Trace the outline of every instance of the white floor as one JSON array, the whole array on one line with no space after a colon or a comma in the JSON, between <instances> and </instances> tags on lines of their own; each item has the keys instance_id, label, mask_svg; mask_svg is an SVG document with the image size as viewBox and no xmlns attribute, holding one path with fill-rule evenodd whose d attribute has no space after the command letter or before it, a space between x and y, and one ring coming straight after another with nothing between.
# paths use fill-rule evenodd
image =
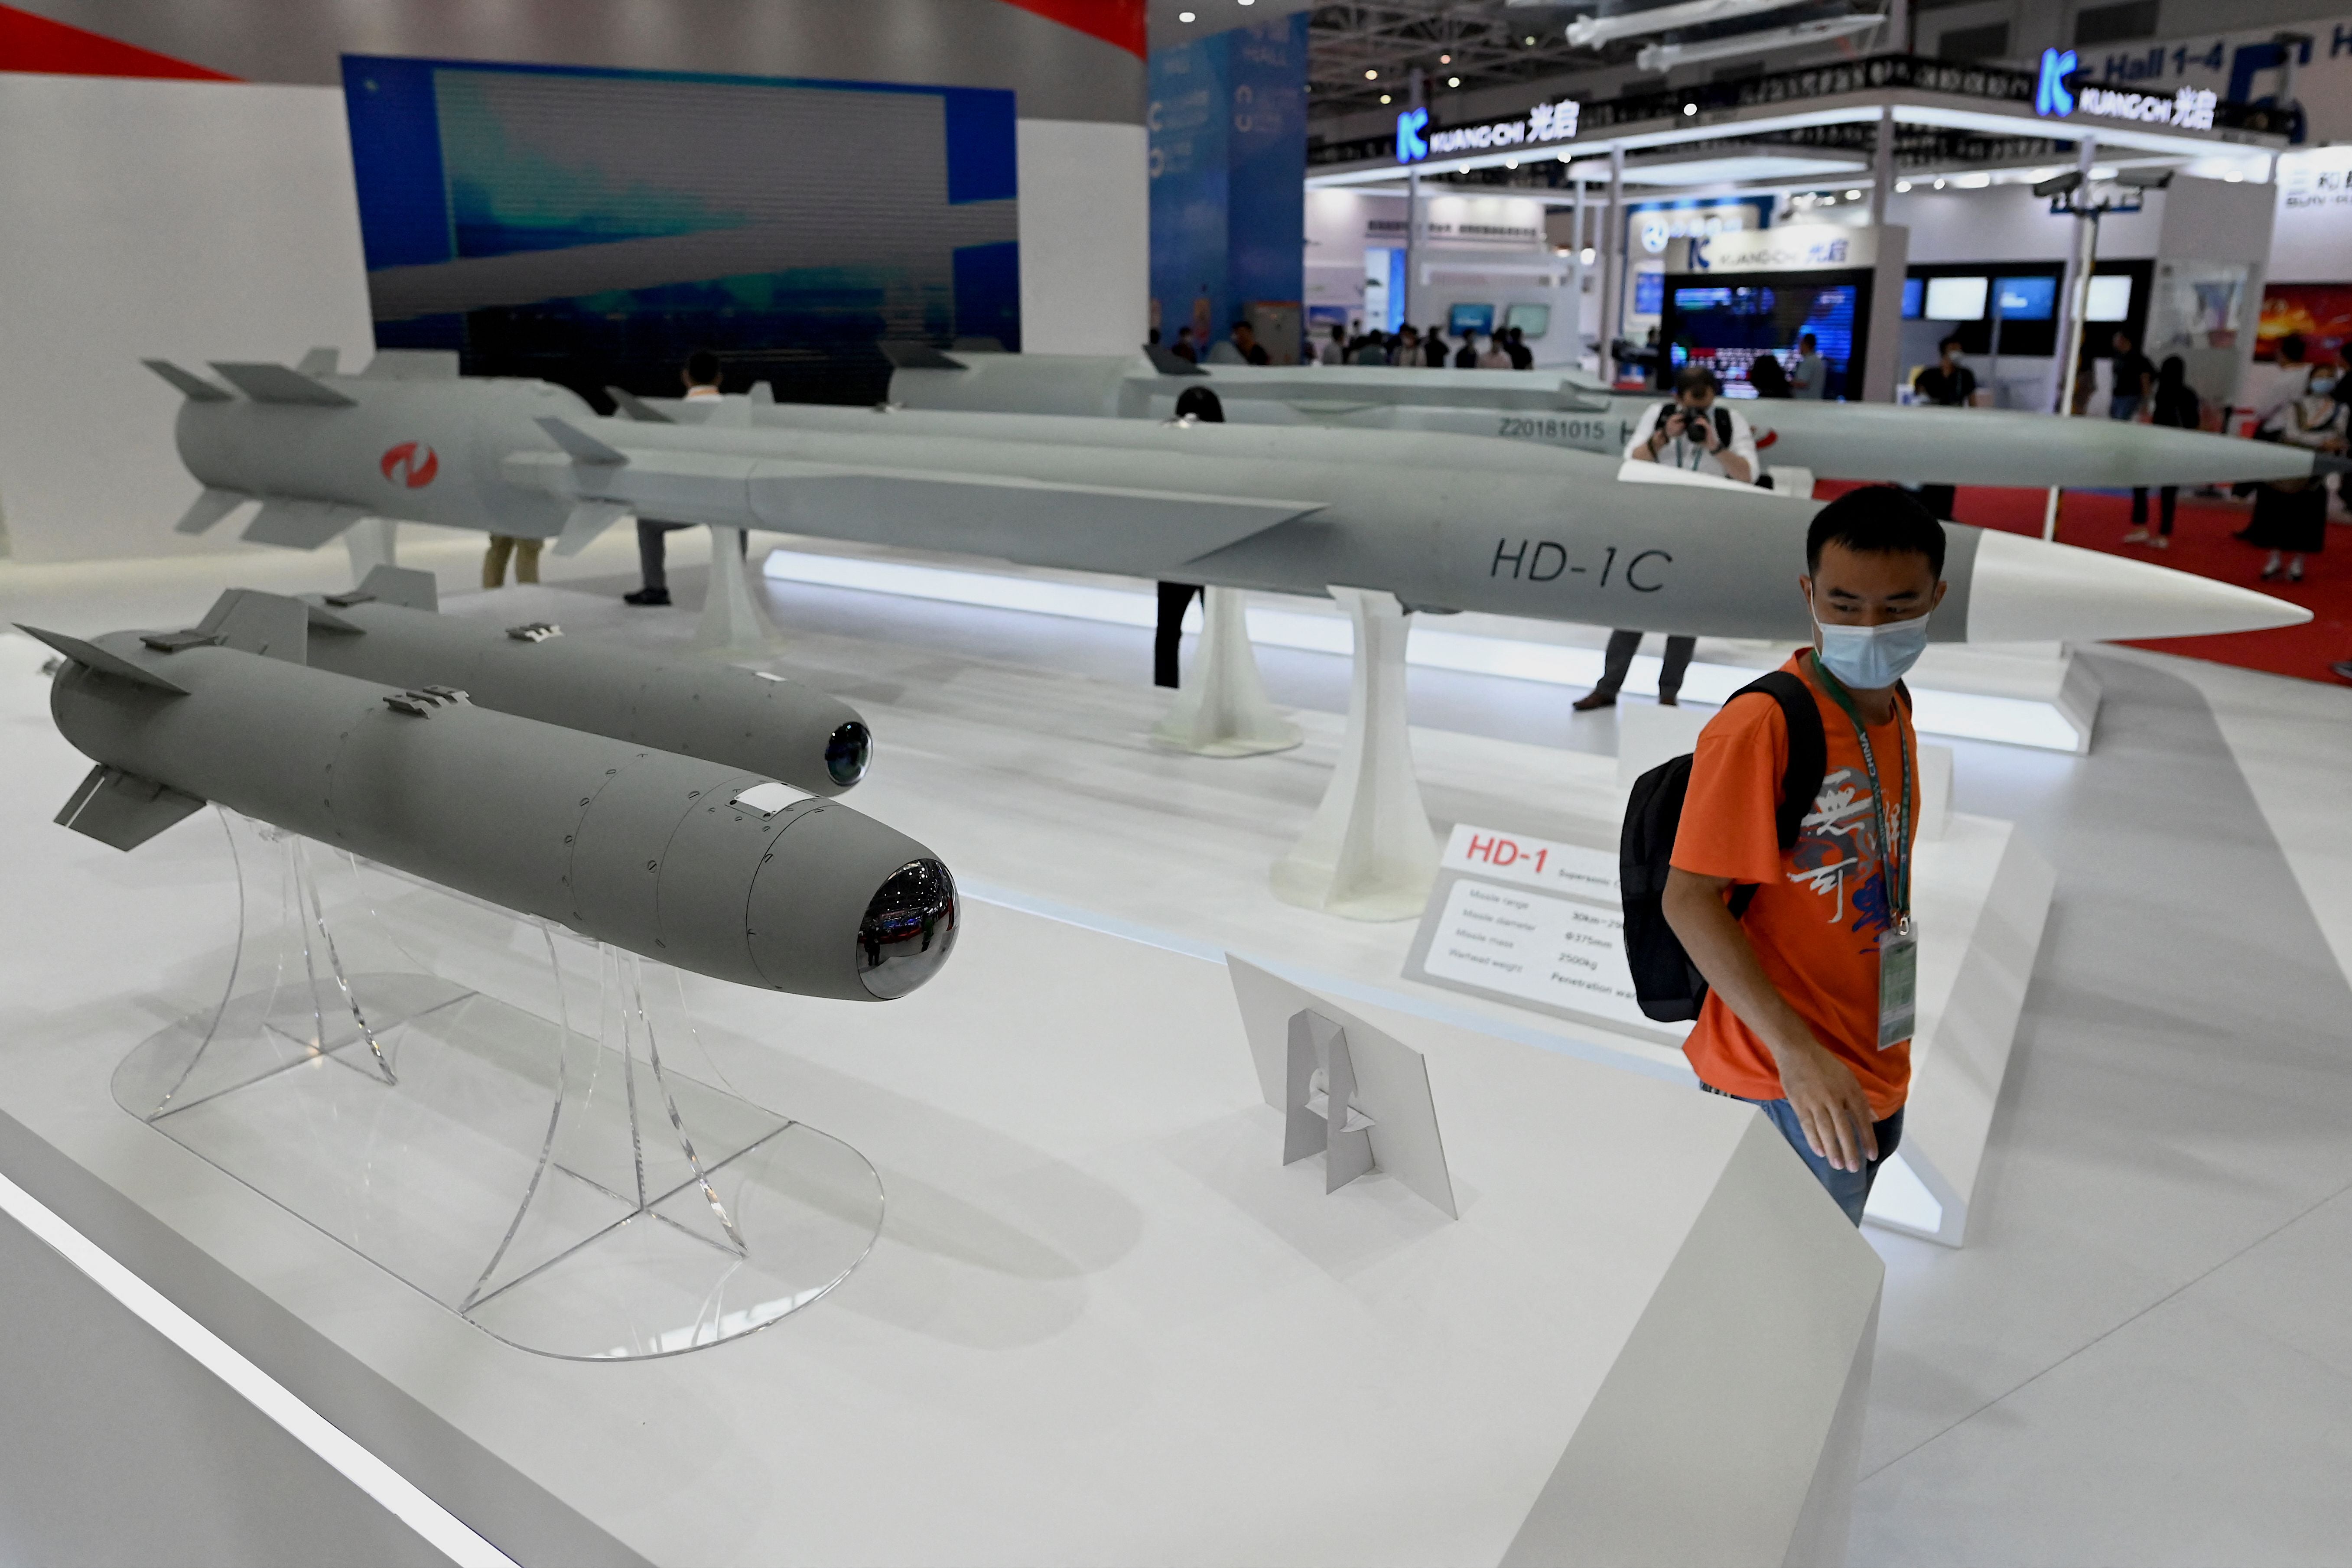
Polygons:
<instances>
[{"instance_id":1,"label":"white floor","mask_svg":"<svg viewBox=\"0 0 2352 1568\"><path fill-rule=\"evenodd\" d=\"M2124 650L2099 651L2107 695L2092 755L2077 758L1979 744L1959 746L1956 807L2012 821L2058 868L2059 889L1963 1252L1873 1234L1890 1268L1853 1543L1854 1563L2317 1563L2352 1561L2352 942L2351 692ZM839 675L844 696L887 705L921 682L971 675L963 693L1019 688L1025 669L1140 685L1149 670L1149 631L771 584L770 613L814 644L874 643L888 659ZM221 584L341 587L347 574L333 555L249 554L102 567L0 567L0 614L73 631L193 620ZM1414 721L1431 727L1601 752L1612 747L1610 716L1568 714L1569 692L1493 678L1415 670ZM1330 713L1345 705L1344 660L1277 649L1263 660L1276 701ZM559 570L574 586L622 589L635 567L624 542L609 541ZM472 544L404 544L409 561L445 569L445 592L470 574ZM681 570L678 619L684 637L699 575ZM1044 736L1034 768L1056 765Z\"/></svg>"}]
</instances>

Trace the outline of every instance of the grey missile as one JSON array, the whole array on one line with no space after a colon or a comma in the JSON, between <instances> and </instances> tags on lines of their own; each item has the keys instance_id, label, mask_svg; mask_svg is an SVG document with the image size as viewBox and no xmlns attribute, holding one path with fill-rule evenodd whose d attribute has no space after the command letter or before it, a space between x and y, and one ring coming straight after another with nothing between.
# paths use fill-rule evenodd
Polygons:
<instances>
[{"instance_id":1,"label":"grey missile","mask_svg":"<svg viewBox=\"0 0 2352 1568\"><path fill-rule=\"evenodd\" d=\"M514 533L557 511L569 518L556 551L577 549L614 519L635 514L983 556L1043 566L1319 595L1333 584L1382 589L1423 611L1466 610L1697 635L1803 639L1811 630L1788 583L1801 567L1803 531L1817 506L1720 480L1665 488L1671 470L1549 446L1433 433L731 403L727 424L552 416L528 387L495 386L452 402L447 425L423 425L434 410L405 400L380 414L367 377L334 379L350 404L329 416L372 434L344 443L358 453L390 438L437 441L444 470L485 504L473 527ZM2204 634L2301 623L2308 612L2250 590L2091 552L1956 526L1947 571L1953 587L1930 632L1944 640L2085 640ZM236 467L199 475L246 492L335 506L373 496L380 515L403 516L407 489L379 485L372 462L323 475L283 405L241 398L192 401L181 411L182 437L201 426L206 452L238 454Z\"/></svg>"},{"instance_id":2,"label":"grey missile","mask_svg":"<svg viewBox=\"0 0 2352 1568\"><path fill-rule=\"evenodd\" d=\"M440 685L466 690L476 706L761 773L819 795L837 795L864 778L872 755L872 734L855 708L803 683L712 661L664 659L620 644L564 637L560 626L540 621L507 626L438 614L435 580L430 573L379 565L351 593L309 597L309 665L382 685L409 688ZM202 626L227 617L246 590L229 590Z\"/></svg>"},{"instance_id":3,"label":"grey missile","mask_svg":"<svg viewBox=\"0 0 2352 1568\"><path fill-rule=\"evenodd\" d=\"M211 631L116 632L89 640L24 627L65 656L52 686L52 714L62 735L96 764L58 816L60 824L129 850L211 802L460 891L705 975L766 989L851 1001L891 1000L924 984L952 951L959 913L951 875L927 847L862 814L755 773L478 708L448 688L405 691L304 666L305 605L248 595L227 622Z\"/></svg>"},{"instance_id":4,"label":"grey missile","mask_svg":"<svg viewBox=\"0 0 2352 1568\"><path fill-rule=\"evenodd\" d=\"M1102 356L944 353L922 344L886 344L896 363L889 400L925 410L1167 418L1188 385L1214 390L1229 422L1471 434L1620 456L1640 419L1667 395L1620 393L1578 372L1191 364L1169 355ZM2109 419L2063 419L2016 411L1794 400L1744 400L1734 405L1752 424L1766 466L1798 465L1825 478L1916 484L2105 488L2300 479L2338 468L2341 461L2293 447Z\"/></svg>"}]
</instances>

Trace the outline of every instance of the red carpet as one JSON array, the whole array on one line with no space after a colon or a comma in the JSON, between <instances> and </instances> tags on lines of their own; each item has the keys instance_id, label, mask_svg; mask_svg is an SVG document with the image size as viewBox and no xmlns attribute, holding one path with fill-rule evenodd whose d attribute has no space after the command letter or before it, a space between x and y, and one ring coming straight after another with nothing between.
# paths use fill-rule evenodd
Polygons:
<instances>
[{"instance_id":1,"label":"red carpet","mask_svg":"<svg viewBox=\"0 0 2352 1568\"><path fill-rule=\"evenodd\" d=\"M2268 553L2230 537L2247 523L2251 503L2181 496L2171 548L2162 552L2120 542L2129 525L2129 494L2071 489L2063 494L2058 531L2059 542L2147 561L2266 592L2312 610L2315 619L2301 626L2227 636L2174 638L2132 645L2264 671L2336 684L2330 664L2352 658L2352 530L2342 529L2340 514L2331 510L2330 551L2306 558L2304 583L2260 582L2257 575ZM2047 491L1969 487L1958 489L1955 510L1958 521L2039 537ZM1845 481L1820 481L1815 496L1829 498L1857 487ZM2153 525L2157 498L2151 493L2149 508Z\"/></svg>"}]
</instances>

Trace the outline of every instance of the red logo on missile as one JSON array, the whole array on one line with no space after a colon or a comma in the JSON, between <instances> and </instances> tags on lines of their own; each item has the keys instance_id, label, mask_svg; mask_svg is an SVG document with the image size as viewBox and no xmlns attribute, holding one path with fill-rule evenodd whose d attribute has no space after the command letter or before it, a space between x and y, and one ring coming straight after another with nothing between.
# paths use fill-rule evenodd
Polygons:
<instances>
[{"instance_id":1,"label":"red logo on missile","mask_svg":"<svg viewBox=\"0 0 2352 1568\"><path fill-rule=\"evenodd\" d=\"M409 441L395 445L384 452L380 460L380 468L386 479L401 483L410 489L421 489L430 484L438 474L437 454L429 447L421 447L418 442Z\"/></svg>"}]
</instances>

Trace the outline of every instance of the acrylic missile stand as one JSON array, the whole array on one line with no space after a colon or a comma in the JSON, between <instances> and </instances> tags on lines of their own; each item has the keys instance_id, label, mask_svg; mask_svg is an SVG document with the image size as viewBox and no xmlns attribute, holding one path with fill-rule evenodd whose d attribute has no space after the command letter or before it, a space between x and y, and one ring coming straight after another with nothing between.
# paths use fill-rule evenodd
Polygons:
<instances>
[{"instance_id":1,"label":"acrylic missile stand","mask_svg":"<svg viewBox=\"0 0 2352 1568\"><path fill-rule=\"evenodd\" d=\"M709 530L711 541L710 570L705 606L698 624L693 646L699 651L722 658L767 656L778 650L782 641L761 607L752 587L746 558L746 530L715 526Z\"/></svg>"},{"instance_id":2,"label":"acrylic missile stand","mask_svg":"<svg viewBox=\"0 0 2352 1568\"><path fill-rule=\"evenodd\" d=\"M695 1350L755 1331L818 1299L856 1268L878 1236L884 1199L874 1168L850 1146L728 1091L687 1016L676 970L408 878L223 811L242 889L239 942L220 1005L175 1023L134 1049L113 1075L116 1100L142 1120L489 1333L523 1349L564 1358L631 1359Z\"/></svg>"},{"instance_id":3,"label":"acrylic missile stand","mask_svg":"<svg viewBox=\"0 0 2352 1568\"><path fill-rule=\"evenodd\" d=\"M1435 878L1440 853L1417 785L1407 723L1405 651L1411 614L1389 593L1334 585L1328 590L1349 614L1354 638L1349 704L1339 760L1322 801L1297 845L1273 868L1273 891L1287 902L1353 919L1374 921L1411 919L1420 914Z\"/></svg>"},{"instance_id":4,"label":"acrylic missile stand","mask_svg":"<svg viewBox=\"0 0 2352 1568\"><path fill-rule=\"evenodd\" d=\"M1300 745L1304 735L1298 726L1282 716L1267 699L1248 637L1244 595L1238 590L1212 586L1204 589L1202 632L1169 714L1152 733L1155 744L1213 757L1239 757L1287 750Z\"/></svg>"}]
</instances>

